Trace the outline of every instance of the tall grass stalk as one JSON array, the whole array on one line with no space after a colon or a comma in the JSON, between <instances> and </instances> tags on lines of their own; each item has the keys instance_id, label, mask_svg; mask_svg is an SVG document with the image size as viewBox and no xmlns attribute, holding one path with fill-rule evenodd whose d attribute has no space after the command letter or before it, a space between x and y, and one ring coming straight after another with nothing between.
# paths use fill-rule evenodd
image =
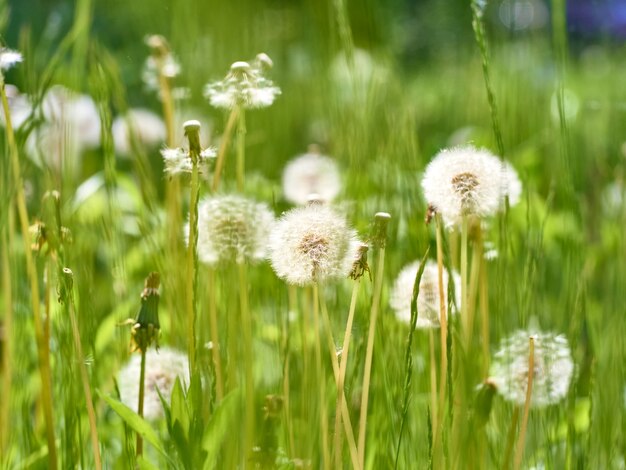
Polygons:
<instances>
[{"instance_id":1,"label":"tall grass stalk","mask_svg":"<svg viewBox=\"0 0 626 470\"><path fill-rule=\"evenodd\" d=\"M391 215L384 213L377 213L375 216L374 227L373 244L379 248L375 274L375 281L373 289L373 295L370 313L370 318L367 347L365 361L360 408L358 444L359 467L364 469L368 405L370 386L374 344L376 329L383 283L387 225Z\"/></svg>"},{"instance_id":2,"label":"tall grass stalk","mask_svg":"<svg viewBox=\"0 0 626 470\"><path fill-rule=\"evenodd\" d=\"M83 389L85 396L89 425L92 448L94 455L94 465L97 470L102 469L102 462L100 452L96 417L88 374L83 353L78 323L76 316L76 308L73 291L73 272L69 269L65 267L62 271L63 276L64 290L67 297L67 302L73 338L76 351L77 361L79 365Z\"/></svg>"},{"instance_id":3,"label":"tall grass stalk","mask_svg":"<svg viewBox=\"0 0 626 470\"><path fill-rule=\"evenodd\" d=\"M402 438L408 412L411 384L413 369L412 344L417 322L418 315L417 300L419 295L420 283L426 264L429 250L427 249L425 254L419 266L414 282L410 308L411 312L410 324L404 360L405 368L405 376L401 417L400 429L396 448L395 463L394 468L398 469L399 458ZM434 349L431 332L431 349Z\"/></svg>"},{"instance_id":4,"label":"tall grass stalk","mask_svg":"<svg viewBox=\"0 0 626 470\"><path fill-rule=\"evenodd\" d=\"M13 173L13 181L16 193L15 198L24 247L26 266L30 287L32 310L38 356L38 365L40 373L42 402L45 423L48 448L48 465L51 470L56 470L58 464L54 426L52 398L52 377L49 358L49 348L45 341L45 332L41 320L39 283L37 270L30 244L29 219L24 192L24 183L21 172L19 160L19 155L11 120L11 115L4 82L4 78L0 72L0 92L5 119L5 129Z\"/></svg>"},{"instance_id":5,"label":"tall grass stalk","mask_svg":"<svg viewBox=\"0 0 626 470\"><path fill-rule=\"evenodd\" d=\"M447 350L448 325L446 307L446 300L444 296L443 271L444 270L443 257L443 228L440 214L436 214L435 218L436 228L436 240L438 275L438 284L439 302L441 355L440 370L438 407L435 411L437 415L436 426L434 429L433 448L433 458L434 468L440 468L444 465L443 458L443 422L445 414L445 403L447 384L448 355Z\"/></svg>"},{"instance_id":6,"label":"tall grass stalk","mask_svg":"<svg viewBox=\"0 0 626 470\"><path fill-rule=\"evenodd\" d=\"M489 56L483 20L485 3L479 0L471 0L472 18L472 25L475 39L480 51L484 82L492 120L492 126L498 149L499 154L502 158L505 152L502 134L499 121L497 104L491 81Z\"/></svg>"},{"instance_id":7,"label":"tall grass stalk","mask_svg":"<svg viewBox=\"0 0 626 470\"><path fill-rule=\"evenodd\" d=\"M514 470L518 470L521 466L524 452L525 441L528 422L532 395L532 390L534 374L534 339L531 335L529 339L528 377L527 387L523 415L520 432L517 444L514 465Z\"/></svg>"},{"instance_id":8,"label":"tall grass stalk","mask_svg":"<svg viewBox=\"0 0 626 470\"><path fill-rule=\"evenodd\" d=\"M253 371L254 363L252 350L253 346L252 323L248 301L249 289L248 291L247 268L246 263L238 263L238 275L240 300L241 326L243 335L242 339L243 347L243 361L245 381L246 399L246 409L245 430L247 446L243 447L247 450L251 449L254 444L255 432L255 388Z\"/></svg>"},{"instance_id":9,"label":"tall grass stalk","mask_svg":"<svg viewBox=\"0 0 626 470\"><path fill-rule=\"evenodd\" d=\"M4 298L4 340L1 371L2 370L2 399L0 403L0 454L4 455L8 455L8 445L10 432L9 427L12 394L13 360L12 356L13 352L13 301L11 275L11 267L9 255L9 246L11 246L9 239L12 235L13 222L9 219L8 229L2 230L2 286ZM0 460L0 464L4 465L8 463ZM8 213L8 218L12 219L12 215Z\"/></svg>"},{"instance_id":10,"label":"tall grass stalk","mask_svg":"<svg viewBox=\"0 0 626 470\"><path fill-rule=\"evenodd\" d=\"M358 460L358 453L356 443L353 432L350 416L344 391L340 393L337 389L338 399L341 395L340 409L338 411L341 417L341 421L346 434L346 438L352 462L353 468L360 468ZM324 327L327 333L326 335L335 382L338 383L339 381L341 370L339 362L335 343L333 338L330 320L327 307L323 295L320 299L320 303ZM335 433L334 449L335 457L341 452L342 440L340 436L338 441ZM335 420L335 425L337 424L337 420ZM340 446L339 450L336 445Z\"/></svg>"},{"instance_id":11,"label":"tall grass stalk","mask_svg":"<svg viewBox=\"0 0 626 470\"><path fill-rule=\"evenodd\" d=\"M360 283L360 278L354 280L352 291L350 304L341 353L340 367L337 382L337 393L335 417L334 434L335 466L338 468L342 466L342 440L341 425L342 421L341 412L344 401L344 391L346 371L347 371L348 357L353 322L356 309L356 305Z\"/></svg>"}]
</instances>

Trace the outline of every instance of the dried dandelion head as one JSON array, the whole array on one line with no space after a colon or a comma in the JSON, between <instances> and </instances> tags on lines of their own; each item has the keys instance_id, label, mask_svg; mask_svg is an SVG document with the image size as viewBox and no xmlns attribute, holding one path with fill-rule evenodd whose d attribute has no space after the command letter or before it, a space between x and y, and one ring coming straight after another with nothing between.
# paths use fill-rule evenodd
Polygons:
<instances>
[{"instance_id":1,"label":"dried dandelion head","mask_svg":"<svg viewBox=\"0 0 626 470\"><path fill-rule=\"evenodd\" d=\"M318 281L336 278L346 277L351 273L354 263L358 260L360 243L356 237L356 232L350 228L345 218L330 208L317 203L312 203L307 206L289 211L283 215L275 225L270 237L269 254L272 266L277 275L288 283L296 285L306 285Z\"/></svg>"},{"instance_id":2,"label":"dried dandelion head","mask_svg":"<svg viewBox=\"0 0 626 470\"><path fill-rule=\"evenodd\" d=\"M274 222L274 216L267 205L238 195L226 195L209 197L200 202L198 210L198 240L197 244L198 256L201 261L209 265L215 265L221 262L252 263L265 259L268 240L271 228Z\"/></svg>"},{"instance_id":3,"label":"dried dandelion head","mask_svg":"<svg viewBox=\"0 0 626 470\"><path fill-rule=\"evenodd\" d=\"M462 146L443 150L436 155L426 168L422 181L422 186L426 200L440 214L448 227L459 226L464 217L485 217L495 214L502 206L505 194L509 196L510 201L517 201L521 192L521 185L515 171L485 149L480 149L470 146Z\"/></svg>"},{"instance_id":4,"label":"dried dandelion head","mask_svg":"<svg viewBox=\"0 0 626 470\"><path fill-rule=\"evenodd\" d=\"M430 260L426 265L420 281L417 303L417 328L440 328L440 304L438 274L438 264ZM411 318L411 303L415 281L420 265L420 261L415 261L402 269L395 281L390 297L390 304L398 319L409 324ZM455 287L455 301L456 307L460 306L461 299L460 284L460 276L453 271L453 279ZM444 268L442 275L443 279L443 294L446 312L448 312L448 292L449 278L447 272ZM453 305L451 312L456 314L456 309Z\"/></svg>"},{"instance_id":5,"label":"dried dandelion head","mask_svg":"<svg viewBox=\"0 0 626 470\"><path fill-rule=\"evenodd\" d=\"M341 189L341 185L339 171L337 165L334 160L315 151L301 155L290 161L285 167L282 178L284 195L288 201L298 205L303 205L307 203L311 194L316 194L324 202L331 202L337 195Z\"/></svg>"},{"instance_id":6,"label":"dried dandelion head","mask_svg":"<svg viewBox=\"0 0 626 470\"><path fill-rule=\"evenodd\" d=\"M267 54L261 53L251 62L238 61L232 64L229 72L223 80L207 84L204 91L205 96L209 101L211 105L217 108L232 109L238 106L248 109L263 108L272 105L276 97L281 94L280 89L274 85L272 81L265 76L266 70L272 66L272 62Z\"/></svg>"},{"instance_id":7,"label":"dried dandelion head","mask_svg":"<svg viewBox=\"0 0 626 470\"><path fill-rule=\"evenodd\" d=\"M2 47L0 50L0 77L4 71L8 70L24 60L21 53L17 51L8 48Z\"/></svg>"},{"instance_id":8,"label":"dried dandelion head","mask_svg":"<svg viewBox=\"0 0 626 470\"><path fill-rule=\"evenodd\" d=\"M169 402L174 384L178 377L184 389L189 386L189 367L187 355L167 347L163 347L157 351L153 349L146 352L145 387L143 415L146 420L156 420L164 415L159 393ZM136 410L139 398L139 382L141 359L140 355L134 354L118 374L118 382L121 401L130 408Z\"/></svg>"},{"instance_id":9,"label":"dried dandelion head","mask_svg":"<svg viewBox=\"0 0 626 470\"><path fill-rule=\"evenodd\" d=\"M488 380L506 400L522 406L525 403L529 373L529 337L534 338L534 361L531 400L531 406L538 408L557 403L563 399L567 394L574 371L574 366L569 345L564 335L519 330L501 342L500 349L494 356L490 370L490 376Z\"/></svg>"}]
</instances>

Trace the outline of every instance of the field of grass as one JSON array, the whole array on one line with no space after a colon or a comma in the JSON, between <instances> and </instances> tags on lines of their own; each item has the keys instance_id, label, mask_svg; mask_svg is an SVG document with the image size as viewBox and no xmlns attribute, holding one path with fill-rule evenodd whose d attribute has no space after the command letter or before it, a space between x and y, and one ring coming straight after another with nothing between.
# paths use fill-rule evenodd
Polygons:
<instances>
[{"instance_id":1,"label":"field of grass","mask_svg":"<svg viewBox=\"0 0 626 470\"><path fill-rule=\"evenodd\" d=\"M0 45L20 52L24 60L4 68L8 50L2 49L2 117L0 187L0 468L170 468L181 469L280 468L439 469L529 468L626 469L626 49L624 40L599 31L584 34L569 27L564 0L518 2L365 0L203 2L199 0L71 1L0 0ZM470 144L487 150L514 166L522 185L521 195L502 198L499 209L481 221L464 214L461 224L444 224L445 207L430 207L421 185L426 167L441 150ZM335 198L307 179L284 182L302 193L309 184L324 201L302 206L313 222L298 218L287 234L306 233L294 246L278 232L294 211L282 182L283 169L295 156L309 152L330 156L340 170L340 187ZM281 91L256 109L241 98L225 109L210 105L205 86L223 79L236 61L249 61L230 75L238 91L244 76L253 92L271 83ZM421 297L409 287L405 322L394 313L395 281L406 264L430 259L435 281L426 284L428 269L410 274L421 293L435 297L435 325L424 329ZM341 256L351 253L354 235L369 248L349 277L345 260L324 260L335 237L342 238ZM504 27L503 5L533 5L536 24ZM562 335L570 350L565 361L556 363L541 332ZM566 374L570 363L574 369L558 396L541 407L542 391ZM522 330L516 358L498 353L506 339ZM160 149L184 149L169 155L190 170L169 172ZM522 399L509 401L502 380L513 380ZM235 195L265 204L263 218ZM152 118L131 115L137 108L152 111ZM438 288L449 277L447 297ZM504 357L506 368L489 367Z\"/></svg>"}]
</instances>

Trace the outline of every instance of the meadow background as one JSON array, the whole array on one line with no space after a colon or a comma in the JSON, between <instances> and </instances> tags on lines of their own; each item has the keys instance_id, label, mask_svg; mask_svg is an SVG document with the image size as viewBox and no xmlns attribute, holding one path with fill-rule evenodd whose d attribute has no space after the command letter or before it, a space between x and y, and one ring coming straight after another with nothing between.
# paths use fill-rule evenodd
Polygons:
<instances>
[{"instance_id":1,"label":"meadow background","mask_svg":"<svg viewBox=\"0 0 626 470\"><path fill-rule=\"evenodd\" d=\"M277 215L291 207L282 197L281 176L284 165L314 142L341 167L343 188L337 203L364 240L369 237L375 212L390 212L380 316L376 332L366 440L365 468L430 468L428 333L418 330L413 338L410 401L399 448L406 373L405 351L410 328L397 321L387 302L391 285L402 266L435 251L434 229L423 222L427 209L420 187L421 173L434 154L444 147L470 142L504 156L517 169L523 184L522 202L494 220L485 236L500 255L488 265L491 352L501 339L532 324L568 337L577 369L567 397L558 405L530 412L523 468L625 468L626 346L625 336L626 228L626 54L624 26L617 23L625 8L618 2L596 2L593 12L577 15L583 2L495 1L473 3L482 14L487 58L484 63L472 26L470 1L236 1L5 1L0 2L0 36L5 46L21 51L25 61L5 74L5 80L39 101L54 83L94 97L102 120L101 146L84 152L62 155L77 168L62 172L37 164L24 143L41 123L37 114L16 134L30 223L56 224L54 203L43 195L58 190L62 225L71 231L71 240L57 254L35 253L49 354L58 468L94 468L87 413L69 315L71 302L56 302L64 266L72 270L75 312L94 398L101 453L105 468L134 468L135 427L148 426L155 432L138 464L143 468L322 468L317 424L317 379L300 361L310 345L298 319L290 320L289 290L266 263L249 267L248 301L252 317L257 435L257 456L250 460L239 442L246 408L236 394L225 408L216 399L210 351L202 346L210 340L207 306L212 295L217 299L221 339L239 341L231 328L239 296L232 267L198 271L199 301L196 335L201 379L168 419L132 425L103 398L117 396L115 377L130 355L130 329L118 324L137 315L144 280L150 271L161 272L161 345L187 351L184 294L185 270L183 224L188 214L186 182L178 187L180 226L168 225L167 210L170 194L158 145L130 157L114 155L110 121L133 106L162 113L161 102L142 82L142 69L150 51L143 38L154 33L166 37L182 68L174 84L189 88L189 97L176 103L176 146L186 146L181 123L189 118L202 121L202 146L219 144L228 114L210 107L201 92L205 83L224 77L231 63L266 52L275 63L269 75L283 93L270 108L247 112L245 194L268 203ZM1 468L50 468L29 276L15 204L17 181L12 174L7 137L3 132L3 163L0 167L0 231L2 235L0 451ZM513 406L496 397L487 423L467 430L481 436L481 454L462 448L460 468L502 468ZM373 284L367 276L361 280L345 389L353 423L357 423ZM340 346L350 300L351 280L324 286L334 339ZM283 396L287 361L293 426L288 430L283 410L268 412L273 397ZM332 368L325 342L323 372L332 424L335 391ZM234 191L234 151L228 153L222 191ZM490 104L485 84L485 67L494 93ZM305 311L309 293L301 292L299 308ZM343 451L343 465L351 467L348 451ZM369 251L374 276L376 250ZM476 385L486 378L475 373Z\"/></svg>"}]
</instances>

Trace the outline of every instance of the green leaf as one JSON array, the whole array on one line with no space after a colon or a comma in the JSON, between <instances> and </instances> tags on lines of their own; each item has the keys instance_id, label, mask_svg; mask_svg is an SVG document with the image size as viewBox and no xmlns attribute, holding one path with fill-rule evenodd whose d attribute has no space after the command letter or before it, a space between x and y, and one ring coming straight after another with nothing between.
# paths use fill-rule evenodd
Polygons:
<instances>
[{"instance_id":1,"label":"green leaf","mask_svg":"<svg viewBox=\"0 0 626 470\"><path fill-rule=\"evenodd\" d=\"M239 429L238 416L241 412L241 389L235 389L224 398L216 409L210 421L203 438L203 448L207 453L207 458L203 469L207 470L216 468L219 451L224 441L234 429Z\"/></svg>"},{"instance_id":2,"label":"green leaf","mask_svg":"<svg viewBox=\"0 0 626 470\"><path fill-rule=\"evenodd\" d=\"M190 425L190 418L185 395L179 378L177 376L172 390L171 399L171 420L173 425L179 422L184 434L186 441L188 437L188 432Z\"/></svg>"},{"instance_id":3,"label":"green leaf","mask_svg":"<svg viewBox=\"0 0 626 470\"><path fill-rule=\"evenodd\" d=\"M143 439L151 444L158 452L167 457L166 453L161 442L156 433L152 428L147 421L146 421L135 412L119 401L103 394L98 389L97 393L134 431L141 435Z\"/></svg>"},{"instance_id":4,"label":"green leaf","mask_svg":"<svg viewBox=\"0 0 626 470\"><path fill-rule=\"evenodd\" d=\"M139 470L158 470L158 467L154 465L150 462L143 456L139 456L137 459L137 465Z\"/></svg>"}]
</instances>

